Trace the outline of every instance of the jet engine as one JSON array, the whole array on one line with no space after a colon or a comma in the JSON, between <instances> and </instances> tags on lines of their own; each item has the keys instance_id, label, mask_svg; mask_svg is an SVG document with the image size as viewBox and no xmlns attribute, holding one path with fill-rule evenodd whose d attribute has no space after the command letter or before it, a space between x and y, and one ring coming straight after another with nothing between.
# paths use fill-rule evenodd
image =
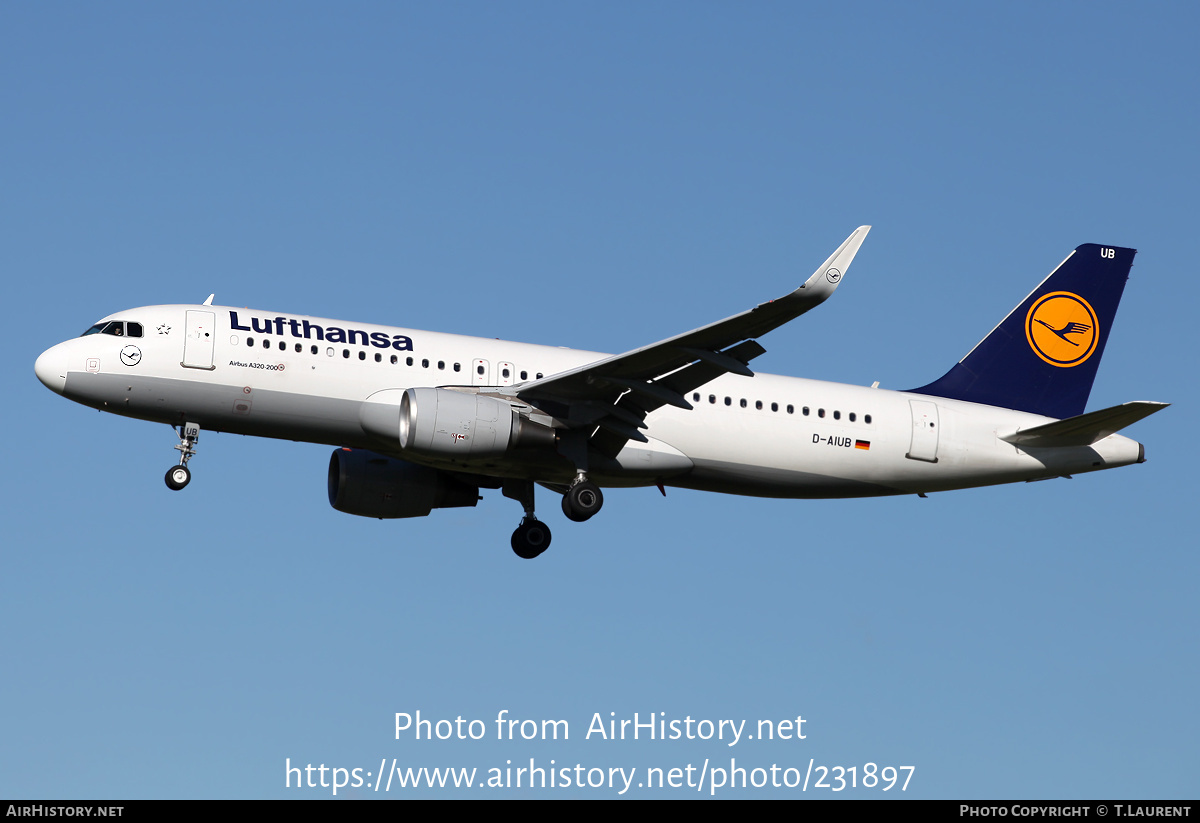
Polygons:
<instances>
[{"instance_id":1,"label":"jet engine","mask_svg":"<svg viewBox=\"0 0 1200 823\"><path fill-rule=\"evenodd\" d=\"M332 507L344 513L383 519L427 516L435 508L476 506L478 499L478 487L462 481L449 473L358 449L339 449L332 453L328 474L328 495Z\"/></svg>"},{"instance_id":2,"label":"jet engine","mask_svg":"<svg viewBox=\"0 0 1200 823\"><path fill-rule=\"evenodd\" d=\"M506 401L481 394L423 387L405 389L399 405L398 414L377 403L365 403L361 417L364 428L377 436L396 437L401 448L411 453L433 457L473 459L500 456L514 449L528 447L554 450L556 433L552 427L531 420L516 407Z\"/></svg>"}]
</instances>

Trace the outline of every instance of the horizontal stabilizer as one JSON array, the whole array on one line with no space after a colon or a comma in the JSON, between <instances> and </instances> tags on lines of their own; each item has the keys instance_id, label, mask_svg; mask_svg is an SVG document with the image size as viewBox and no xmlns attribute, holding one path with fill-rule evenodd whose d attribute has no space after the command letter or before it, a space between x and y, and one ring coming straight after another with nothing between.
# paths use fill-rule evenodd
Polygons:
<instances>
[{"instance_id":1,"label":"horizontal stabilizer","mask_svg":"<svg viewBox=\"0 0 1200 823\"><path fill-rule=\"evenodd\" d=\"M1134 401L1019 431L1000 437L1004 441L1024 447L1059 447L1088 446L1166 407L1171 404L1149 401Z\"/></svg>"}]
</instances>

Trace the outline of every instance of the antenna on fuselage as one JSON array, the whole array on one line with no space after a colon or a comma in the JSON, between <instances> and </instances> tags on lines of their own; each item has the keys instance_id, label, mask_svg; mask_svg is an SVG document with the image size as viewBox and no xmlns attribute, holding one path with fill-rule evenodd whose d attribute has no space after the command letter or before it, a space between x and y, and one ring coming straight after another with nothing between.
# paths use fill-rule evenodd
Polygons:
<instances>
[{"instance_id":1,"label":"antenna on fuselage","mask_svg":"<svg viewBox=\"0 0 1200 823\"><path fill-rule=\"evenodd\" d=\"M215 293L209 295L207 299L204 301L202 305L211 306L213 300L215 296Z\"/></svg>"}]
</instances>

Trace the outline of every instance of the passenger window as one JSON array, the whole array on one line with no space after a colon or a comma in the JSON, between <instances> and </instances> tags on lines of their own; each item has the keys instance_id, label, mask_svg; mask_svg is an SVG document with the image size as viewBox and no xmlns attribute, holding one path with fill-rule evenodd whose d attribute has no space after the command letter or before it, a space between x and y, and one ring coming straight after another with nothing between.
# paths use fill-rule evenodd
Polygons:
<instances>
[{"instance_id":1,"label":"passenger window","mask_svg":"<svg viewBox=\"0 0 1200 823\"><path fill-rule=\"evenodd\" d=\"M365 361L366 357L366 352L360 350L358 353L358 359L361 361Z\"/></svg>"},{"instance_id":2,"label":"passenger window","mask_svg":"<svg viewBox=\"0 0 1200 823\"><path fill-rule=\"evenodd\" d=\"M869 425L872 421L872 419L871 415L867 414L868 415L864 415L864 422Z\"/></svg>"},{"instance_id":3,"label":"passenger window","mask_svg":"<svg viewBox=\"0 0 1200 823\"><path fill-rule=\"evenodd\" d=\"M295 352L297 353L301 353L302 351L302 345L296 342L295 347Z\"/></svg>"},{"instance_id":4,"label":"passenger window","mask_svg":"<svg viewBox=\"0 0 1200 823\"><path fill-rule=\"evenodd\" d=\"M716 396L710 394L709 396L709 400L710 404L715 404L716 402Z\"/></svg>"},{"instance_id":5,"label":"passenger window","mask_svg":"<svg viewBox=\"0 0 1200 823\"><path fill-rule=\"evenodd\" d=\"M740 407L743 408L747 408L747 401L745 398L741 398L743 399L740 399Z\"/></svg>"},{"instance_id":6,"label":"passenger window","mask_svg":"<svg viewBox=\"0 0 1200 823\"><path fill-rule=\"evenodd\" d=\"M406 365L411 367L414 363L414 359L411 357L407 357L406 360Z\"/></svg>"},{"instance_id":7,"label":"passenger window","mask_svg":"<svg viewBox=\"0 0 1200 823\"><path fill-rule=\"evenodd\" d=\"M439 370L444 370L445 368L445 362L443 361L438 361L438 365L437 366Z\"/></svg>"},{"instance_id":8,"label":"passenger window","mask_svg":"<svg viewBox=\"0 0 1200 823\"><path fill-rule=\"evenodd\" d=\"M251 337L247 337L246 340L246 344L249 348L254 346L254 339Z\"/></svg>"},{"instance_id":9,"label":"passenger window","mask_svg":"<svg viewBox=\"0 0 1200 823\"><path fill-rule=\"evenodd\" d=\"M317 346L312 344L311 349L311 354L313 355L317 355L319 350Z\"/></svg>"},{"instance_id":10,"label":"passenger window","mask_svg":"<svg viewBox=\"0 0 1200 823\"><path fill-rule=\"evenodd\" d=\"M697 393L693 393L693 401L698 402L700 401L700 395L697 391Z\"/></svg>"},{"instance_id":11,"label":"passenger window","mask_svg":"<svg viewBox=\"0 0 1200 823\"><path fill-rule=\"evenodd\" d=\"M771 411L773 412L777 412L778 410L778 406L777 402L772 402L771 405Z\"/></svg>"},{"instance_id":12,"label":"passenger window","mask_svg":"<svg viewBox=\"0 0 1200 823\"><path fill-rule=\"evenodd\" d=\"M374 358L376 363L382 362L382 356L379 352L375 353Z\"/></svg>"},{"instance_id":13,"label":"passenger window","mask_svg":"<svg viewBox=\"0 0 1200 823\"><path fill-rule=\"evenodd\" d=\"M278 345L279 350L282 351L286 351L286 344L284 341L280 341Z\"/></svg>"},{"instance_id":14,"label":"passenger window","mask_svg":"<svg viewBox=\"0 0 1200 823\"><path fill-rule=\"evenodd\" d=\"M427 359L423 359L421 364L423 368L428 368L431 362Z\"/></svg>"},{"instance_id":15,"label":"passenger window","mask_svg":"<svg viewBox=\"0 0 1200 823\"><path fill-rule=\"evenodd\" d=\"M731 406L732 402L731 397L727 396L724 398L724 402L726 406Z\"/></svg>"},{"instance_id":16,"label":"passenger window","mask_svg":"<svg viewBox=\"0 0 1200 823\"><path fill-rule=\"evenodd\" d=\"M823 419L825 416L825 411L823 408L819 408L821 409L818 409L818 417Z\"/></svg>"},{"instance_id":17,"label":"passenger window","mask_svg":"<svg viewBox=\"0 0 1200 823\"><path fill-rule=\"evenodd\" d=\"M461 370L461 364L456 362L453 366L453 370L456 372L460 372Z\"/></svg>"},{"instance_id":18,"label":"passenger window","mask_svg":"<svg viewBox=\"0 0 1200 823\"><path fill-rule=\"evenodd\" d=\"M343 349L343 357L344 359L348 359L350 355L350 351L347 349Z\"/></svg>"},{"instance_id":19,"label":"passenger window","mask_svg":"<svg viewBox=\"0 0 1200 823\"><path fill-rule=\"evenodd\" d=\"M390 362L390 363L394 365L398 363L398 356L396 355L391 355Z\"/></svg>"},{"instance_id":20,"label":"passenger window","mask_svg":"<svg viewBox=\"0 0 1200 823\"><path fill-rule=\"evenodd\" d=\"M761 400L760 400L755 403L756 410L762 410L763 408L763 404Z\"/></svg>"},{"instance_id":21,"label":"passenger window","mask_svg":"<svg viewBox=\"0 0 1200 823\"><path fill-rule=\"evenodd\" d=\"M335 355L335 351L333 347L328 347L326 352L327 356L332 357Z\"/></svg>"},{"instance_id":22,"label":"passenger window","mask_svg":"<svg viewBox=\"0 0 1200 823\"><path fill-rule=\"evenodd\" d=\"M849 414L849 418L848 418L850 422L855 422L856 420L856 414L852 412L850 413Z\"/></svg>"},{"instance_id":23,"label":"passenger window","mask_svg":"<svg viewBox=\"0 0 1200 823\"><path fill-rule=\"evenodd\" d=\"M805 405L802 409L802 415L805 416L809 416L810 414L810 408L806 406Z\"/></svg>"},{"instance_id":24,"label":"passenger window","mask_svg":"<svg viewBox=\"0 0 1200 823\"><path fill-rule=\"evenodd\" d=\"M840 420L841 415L839 410L834 410L833 414L833 418L836 420Z\"/></svg>"},{"instance_id":25,"label":"passenger window","mask_svg":"<svg viewBox=\"0 0 1200 823\"><path fill-rule=\"evenodd\" d=\"M789 404L786 408L786 412L789 414L793 414L794 413L794 409L793 405Z\"/></svg>"},{"instance_id":26,"label":"passenger window","mask_svg":"<svg viewBox=\"0 0 1200 823\"><path fill-rule=\"evenodd\" d=\"M520 378L523 382L524 381L528 379L528 375L527 371L523 370L520 373ZM697 398L698 400L698 395Z\"/></svg>"}]
</instances>

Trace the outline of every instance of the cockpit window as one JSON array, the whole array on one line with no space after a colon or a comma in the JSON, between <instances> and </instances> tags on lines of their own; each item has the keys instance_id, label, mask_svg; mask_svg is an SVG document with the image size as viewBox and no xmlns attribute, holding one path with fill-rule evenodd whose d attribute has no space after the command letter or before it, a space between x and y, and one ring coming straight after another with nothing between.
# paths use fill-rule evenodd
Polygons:
<instances>
[{"instance_id":1,"label":"cockpit window","mask_svg":"<svg viewBox=\"0 0 1200 823\"><path fill-rule=\"evenodd\" d=\"M106 334L116 336L143 337L143 328L141 324L132 322L126 323L123 321L109 321L96 324L83 333L82 337L94 334Z\"/></svg>"},{"instance_id":2,"label":"cockpit window","mask_svg":"<svg viewBox=\"0 0 1200 823\"><path fill-rule=\"evenodd\" d=\"M85 332L83 336L102 333L117 336L124 336L124 325L123 321L110 321L96 324Z\"/></svg>"}]
</instances>

